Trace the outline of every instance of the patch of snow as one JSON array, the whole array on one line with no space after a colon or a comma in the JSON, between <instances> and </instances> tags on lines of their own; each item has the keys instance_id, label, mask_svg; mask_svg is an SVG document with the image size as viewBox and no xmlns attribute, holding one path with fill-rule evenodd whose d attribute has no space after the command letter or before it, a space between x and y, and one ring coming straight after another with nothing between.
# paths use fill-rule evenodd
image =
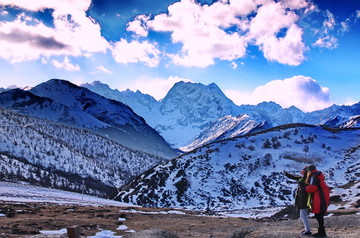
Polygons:
<instances>
[{"instance_id":1,"label":"patch of snow","mask_svg":"<svg viewBox=\"0 0 360 238\"><path fill-rule=\"evenodd\" d=\"M171 214L186 215L187 213L179 211L173 210L167 211L151 212L140 211L133 209L129 209L131 210L120 210L120 212L138 213L145 214Z\"/></svg>"},{"instance_id":2,"label":"patch of snow","mask_svg":"<svg viewBox=\"0 0 360 238\"><path fill-rule=\"evenodd\" d=\"M116 233L109 230L103 230L99 232L97 232L95 236L91 236L88 238L121 238L124 236L117 236L113 235Z\"/></svg>"},{"instance_id":3,"label":"patch of snow","mask_svg":"<svg viewBox=\"0 0 360 238\"><path fill-rule=\"evenodd\" d=\"M126 230L129 228L125 225L121 225L116 229L119 230Z\"/></svg>"},{"instance_id":4,"label":"patch of snow","mask_svg":"<svg viewBox=\"0 0 360 238\"><path fill-rule=\"evenodd\" d=\"M67 229L65 228L64 228L60 230L46 230L40 231L41 234L48 235L61 235L67 233Z\"/></svg>"},{"instance_id":5,"label":"patch of snow","mask_svg":"<svg viewBox=\"0 0 360 238\"><path fill-rule=\"evenodd\" d=\"M0 212L0 217L6 217L6 215L1 213Z\"/></svg>"},{"instance_id":6,"label":"patch of snow","mask_svg":"<svg viewBox=\"0 0 360 238\"><path fill-rule=\"evenodd\" d=\"M216 216L226 217L243 218L261 218L270 217L285 208L283 207L274 207L272 208L268 208L248 209L244 209L229 211L220 212L216 213Z\"/></svg>"}]
</instances>

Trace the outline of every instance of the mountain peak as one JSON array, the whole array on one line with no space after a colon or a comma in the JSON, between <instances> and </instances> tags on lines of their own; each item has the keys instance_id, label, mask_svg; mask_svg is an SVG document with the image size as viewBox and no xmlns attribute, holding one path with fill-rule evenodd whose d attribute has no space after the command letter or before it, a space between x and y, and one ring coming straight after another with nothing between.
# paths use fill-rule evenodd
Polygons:
<instances>
[{"instance_id":1,"label":"mountain peak","mask_svg":"<svg viewBox=\"0 0 360 238\"><path fill-rule=\"evenodd\" d=\"M87 88L91 90L95 88L96 88L97 91L102 90L113 90L109 87L110 86L106 84L101 82L102 81L93 81L92 83L88 83L82 84L79 86Z\"/></svg>"}]
</instances>

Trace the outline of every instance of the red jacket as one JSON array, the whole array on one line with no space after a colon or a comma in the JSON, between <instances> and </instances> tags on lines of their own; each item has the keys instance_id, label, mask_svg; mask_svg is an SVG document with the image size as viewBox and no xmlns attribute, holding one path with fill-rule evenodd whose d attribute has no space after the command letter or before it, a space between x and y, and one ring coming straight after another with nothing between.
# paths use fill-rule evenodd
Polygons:
<instances>
[{"instance_id":1,"label":"red jacket","mask_svg":"<svg viewBox=\"0 0 360 238\"><path fill-rule=\"evenodd\" d=\"M324 180L325 178L323 174L319 171L315 170L313 170L310 179L310 183L306 188L306 192L311 193L311 199L312 197L311 205L312 209L311 212L316 214L317 213L325 214L329 205L329 200L330 194L329 189Z\"/></svg>"}]
</instances>

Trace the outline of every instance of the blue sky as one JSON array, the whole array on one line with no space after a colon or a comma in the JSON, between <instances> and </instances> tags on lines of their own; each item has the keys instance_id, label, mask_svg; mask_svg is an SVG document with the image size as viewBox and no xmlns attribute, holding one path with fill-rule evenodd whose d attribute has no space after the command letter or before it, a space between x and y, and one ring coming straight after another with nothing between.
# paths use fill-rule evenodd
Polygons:
<instances>
[{"instance_id":1,"label":"blue sky","mask_svg":"<svg viewBox=\"0 0 360 238\"><path fill-rule=\"evenodd\" d=\"M19 87L33 86L53 78L65 79L77 84L98 80L117 90L139 90L161 100L173 84L180 80L206 84L216 83L228 97L238 104L256 104L263 101L274 101L286 108L293 105L305 111L319 110L334 104L352 104L360 101L360 1L348 0L231 0L206 1L184 0L130 0L35 0L31 1L15 0L0 0L0 87L6 88L15 85Z\"/></svg>"}]
</instances>

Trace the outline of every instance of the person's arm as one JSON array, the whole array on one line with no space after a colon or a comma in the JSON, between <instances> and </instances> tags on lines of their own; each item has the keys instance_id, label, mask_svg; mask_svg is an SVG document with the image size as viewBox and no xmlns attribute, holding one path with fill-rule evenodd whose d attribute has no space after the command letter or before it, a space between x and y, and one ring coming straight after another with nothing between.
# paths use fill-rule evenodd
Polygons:
<instances>
[{"instance_id":1,"label":"person's arm","mask_svg":"<svg viewBox=\"0 0 360 238\"><path fill-rule=\"evenodd\" d=\"M302 176L290 174L285 171L284 170L284 175L289 178L293 180L296 180L297 181L302 178Z\"/></svg>"}]
</instances>

